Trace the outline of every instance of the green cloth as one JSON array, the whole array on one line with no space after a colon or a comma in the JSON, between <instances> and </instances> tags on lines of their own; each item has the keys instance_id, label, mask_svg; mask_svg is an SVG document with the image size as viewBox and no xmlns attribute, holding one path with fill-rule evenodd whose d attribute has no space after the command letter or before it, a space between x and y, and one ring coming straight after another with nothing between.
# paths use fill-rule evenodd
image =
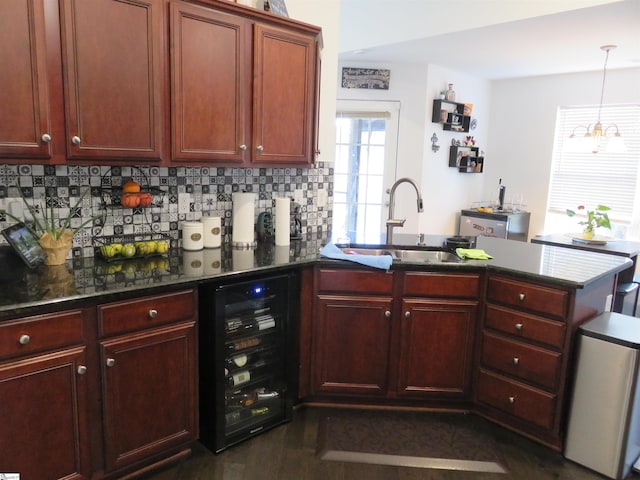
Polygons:
<instances>
[{"instance_id":1,"label":"green cloth","mask_svg":"<svg viewBox=\"0 0 640 480\"><path fill-rule=\"evenodd\" d=\"M493 257L485 252L484 250L480 249L473 249L457 248L456 253L461 259L465 259L482 260L492 259Z\"/></svg>"}]
</instances>

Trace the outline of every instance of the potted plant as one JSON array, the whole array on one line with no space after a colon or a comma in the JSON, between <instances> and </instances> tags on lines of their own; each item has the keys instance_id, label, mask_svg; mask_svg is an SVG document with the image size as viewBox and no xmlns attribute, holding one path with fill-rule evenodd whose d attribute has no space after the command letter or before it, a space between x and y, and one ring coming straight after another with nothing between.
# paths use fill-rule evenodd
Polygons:
<instances>
[{"instance_id":1,"label":"potted plant","mask_svg":"<svg viewBox=\"0 0 640 480\"><path fill-rule=\"evenodd\" d=\"M590 240L594 238L596 228L600 227L604 228L611 229L611 224L607 213L611 209L608 207L603 205L599 205L593 210L587 210L583 204L577 207L577 211L586 210L586 220L578 222L580 225L584 225L583 234L583 238L586 240ZM573 217L577 213L573 210L566 208L566 212L569 217Z\"/></svg>"},{"instance_id":2,"label":"potted plant","mask_svg":"<svg viewBox=\"0 0 640 480\"><path fill-rule=\"evenodd\" d=\"M47 254L45 265L60 265L65 263L68 253L72 247L72 241L76 232L97 218L102 218L104 214L93 216L74 228L71 227L72 212L80 205L83 199L90 189L86 189L70 209L69 215L65 218L57 217L53 206L47 207L45 197L45 205L40 205L34 202L30 204L25 197L22 188L18 185L18 190L27 210L25 214L25 223L27 227L34 235ZM23 221L5 210L0 210L1 213L18 222Z\"/></svg>"}]
</instances>

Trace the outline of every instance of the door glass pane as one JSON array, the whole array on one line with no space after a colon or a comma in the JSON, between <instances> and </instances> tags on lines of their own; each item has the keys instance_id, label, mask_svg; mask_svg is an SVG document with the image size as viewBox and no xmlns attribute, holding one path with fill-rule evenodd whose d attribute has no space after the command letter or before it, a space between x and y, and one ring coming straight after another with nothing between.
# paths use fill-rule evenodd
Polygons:
<instances>
[{"instance_id":1,"label":"door glass pane","mask_svg":"<svg viewBox=\"0 0 640 480\"><path fill-rule=\"evenodd\" d=\"M369 243L379 242L382 229L382 210L384 205L385 195L383 184L385 161L385 150L387 115L382 112L379 117L370 114L360 117L354 114L342 117L338 114L336 125L336 160L334 170L333 242Z\"/></svg>"}]
</instances>

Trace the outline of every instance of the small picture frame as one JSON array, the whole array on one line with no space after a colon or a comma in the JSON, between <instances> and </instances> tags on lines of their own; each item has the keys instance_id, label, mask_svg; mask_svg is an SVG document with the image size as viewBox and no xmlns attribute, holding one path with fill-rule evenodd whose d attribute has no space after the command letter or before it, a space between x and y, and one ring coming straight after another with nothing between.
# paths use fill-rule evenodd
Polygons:
<instances>
[{"instance_id":1,"label":"small picture frame","mask_svg":"<svg viewBox=\"0 0 640 480\"><path fill-rule=\"evenodd\" d=\"M46 253L42 248L32 233L24 223L19 223L2 230L2 234L18 255L30 269L34 269L45 261L47 257Z\"/></svg>"},{"instance_id":2,"label":"small picture frame","mask_svg":"<svg viewBox=\"0 0 640 480\"><path fill-rule=\"evenodd\" d=\"M265 9L273 13L281 16L288 17L288 12L286 7L285 0L267 0L265 3Z\"/></svg>"}]
</instances>

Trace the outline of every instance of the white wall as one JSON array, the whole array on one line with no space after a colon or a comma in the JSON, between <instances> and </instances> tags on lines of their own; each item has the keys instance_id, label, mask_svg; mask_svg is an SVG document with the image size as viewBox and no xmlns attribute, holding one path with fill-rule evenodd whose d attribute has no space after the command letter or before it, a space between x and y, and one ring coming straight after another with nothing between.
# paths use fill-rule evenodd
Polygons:
<instances>
[{"instance_id":1,"label":"white wall","mask_svg":"<svg viewBox=\"0 0 640 480\"><path fill-rule=\"evenodd\" d=\"M420 183L424 202L424 213L418 214L415 207L415 194L410 186L400 186L397 191L396 218L407 218L404 228L395 230L402 233L456 234L458 213L463 208L468 208L472 202L480 199L483 189L483 174L463 174L448 166L449 148L452 139L464 140L466 135L473 135L477 142L477 146L488 154L486 144L490 98L490 86L489 82L435 65L405 64L401 63L383 64L371 62L362 63L352 62L339 63L337 81L340 86L342 67L386 68L391 70L390 90L345 89L338 86L338 99L379 100L392 100L401 102L396 178L409 177ZM478 120L478 129L468 133L456 133L443 131L442 126L431 122L433 101L448 83L454 83L458 101L474 104L473 116ZM430 139L434 132L438 135L440 148L437 153L433 153Z\"/></svg>"},{"instance_id":2,"label":"white wall","mask_svg":"<svg viewBox=\"0 0 640 480\"><path fill-rule=\"evenodd\" d=\"M485 170L484 192L488 195L501 176L506 187L507 202L515 192L521 192L524 197L525 209L531 212L530 237L537 234L562 232L543 232L549 181L557 107L561 105L599 105L603 71L593 72L493 81L489 141L491 156L487 161L491 168ZM604 103L640 103L640 69L620 70L608 70L604 95ZM589 199L585 197L585 203L589 203Z\"/></svg>"}]
</instances>

